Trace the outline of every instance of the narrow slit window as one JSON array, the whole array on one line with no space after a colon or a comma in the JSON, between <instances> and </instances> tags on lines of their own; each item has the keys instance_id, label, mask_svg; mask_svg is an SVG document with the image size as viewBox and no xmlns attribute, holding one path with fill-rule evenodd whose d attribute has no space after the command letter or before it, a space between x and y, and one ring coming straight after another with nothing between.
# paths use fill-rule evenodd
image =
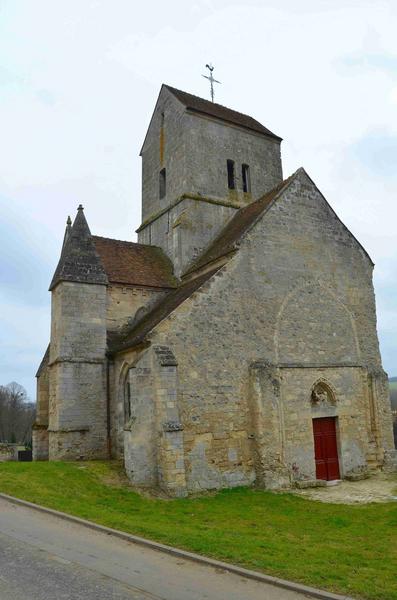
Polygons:
<instances>
[{"instance_id":1,"label":"narrow slit window","mask_svg":"<svg viewBox=\"0 0 397 600\"><path fill-rule=\"evenodd\" d=\"M235 164L233 160L228 159L227 162L228 188L230 189L235 189Z\"/></svg>"},{"instance_id":2,"label":"narrow slit window","mask_svg":"<svg viewBox=\"0 0 397 600\"><path fill-rule=\"evenodd\" d=\"M131 389L130 382L127 382L126 387L125 399L124 412L125 421L126 423L130 420L131 416Z\"/></svg>"},{"instance_id":3,"label":"narrow slit window","mask_svg":"<svg viewBox=\"0 0 397 600\"><path fill-rule=\"evenodd\" d=\"M159 176L159 195L160 199L164 198L166 194L166 169L164 168L160 171Z\"/></svg>"},{"instance_id":4,"label":"narrow slit window","mask_svg":"<svg viewBox=\"0 0 397 600\"><path fill-rule=\"evenodd\" d=\"M251 191L250 172L250 170L249 165L243 163L242 168L242 176L243 188L243 192L248 193L252 192Z\"/></svg>"}]
</instances>

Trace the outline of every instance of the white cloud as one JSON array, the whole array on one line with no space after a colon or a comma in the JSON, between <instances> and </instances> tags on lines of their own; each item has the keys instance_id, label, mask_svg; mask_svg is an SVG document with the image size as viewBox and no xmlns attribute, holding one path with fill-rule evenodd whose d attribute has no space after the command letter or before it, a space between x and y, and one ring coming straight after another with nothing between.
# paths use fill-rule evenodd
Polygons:
<instances>
[{"instance_id":1,"label":"white cloud","mask_svg":"<svg viewBox=\"0 0 397 600\"><path fill-rule=\"evenodd\" d=\"M207 83L201 76L208 61L215 63L216 77L222 81L216 92L218 101L257 118L286 139L283 143L284 170L286 175L303 164L349 228L366 246L375 262L379 285L378 302L396 292L395 224L397 215L397 183L393 177L384 178L361 159L356 147L376 132L397 136L397 75L393 68L397 55L397 7L393 1L289 0L207 0L134 3L127 0L114 1L44 0L2 1L0 9L0 55L8 58L0 73L0 203L4 214L9 214L36 250L37 280L48 282L57 259L66 217L82 202L93 232L131 240L140 220L140 165L139 152L161 82L166 82L199 95L208 95ZM397 373L396 347L388 339L385 361L390 372ZM391 330L390 319L380 315L384 340ZM30 303L24 303L27 316L36 317ZM17 247L10 228L7 248ZM26 369L34 374L36 358ZM13 340L22 334L14 329Z\"/></svg>"}]
</instances>

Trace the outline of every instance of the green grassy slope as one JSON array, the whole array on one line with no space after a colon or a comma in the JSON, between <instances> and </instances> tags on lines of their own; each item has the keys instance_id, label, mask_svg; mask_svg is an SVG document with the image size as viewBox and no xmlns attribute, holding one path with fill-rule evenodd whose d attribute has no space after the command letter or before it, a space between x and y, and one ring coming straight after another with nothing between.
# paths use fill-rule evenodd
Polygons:
<instances>
[{"instance_id":1,"label":"green grassy slope","mask_svg":"<svg viewBox=\"0 0 397 600\"><path fill-rule=\"evenodd\" d=\"M0 463L0 491L82 517L109 526L285 578L361 598L376 600L397 600L397 503L375 504L359 506L323 504L289 494L280 494L244 488L235 489L191 499L163 500L143 497L123 483L120 466L115 463L98 462L87 463Z\"/></svg>"}]
</instances>

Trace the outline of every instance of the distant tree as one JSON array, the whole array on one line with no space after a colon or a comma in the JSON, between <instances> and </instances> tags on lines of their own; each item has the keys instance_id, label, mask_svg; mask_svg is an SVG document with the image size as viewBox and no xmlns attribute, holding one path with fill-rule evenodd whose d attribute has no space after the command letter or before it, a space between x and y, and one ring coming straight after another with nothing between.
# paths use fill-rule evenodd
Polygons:
<instances>
[{"instance_id":1,"label":"distant tree","mask_svg":"<svg viewBox=\"0 0 397 600\"><path fill-rule=\"evenodd\" d=\"M19 383L13 382L5 386L0 386L0 442L17 443L28 445L31 441L31 430L35 417L35 404L29 401L26 390Z\"/></svg>"}]
</instances>

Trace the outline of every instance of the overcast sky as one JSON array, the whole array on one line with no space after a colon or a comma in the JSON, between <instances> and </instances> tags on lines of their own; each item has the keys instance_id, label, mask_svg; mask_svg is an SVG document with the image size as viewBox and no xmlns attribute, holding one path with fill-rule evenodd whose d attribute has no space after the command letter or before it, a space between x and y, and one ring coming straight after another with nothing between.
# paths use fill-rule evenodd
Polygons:
<instances>
[{"instance_id":1,"label":"overcast sky","mask_svg":"<svg viewBox=\"0 0 397 600\"><path fill-rule=\"evenodd\" d=\"M49 339L50 295L47 289L58 259L66 219L82 202L92 233L135 241L135 229L140 225L140 148L162 82L208 98L208 82L201 77L207 62L213 61L216 78L222 82L216 89L216 101L250 115L284 138L282 152L285 177L303 165L347 226L361 242L374 260L379 332L384 365L390 375L397 375L397 241L397 1L281 0L176 0L139 2L131 0L0 0L0 385L15 380L26 387L30 396L35 398L35 372Z\"/></svg>"}]
</instances>

